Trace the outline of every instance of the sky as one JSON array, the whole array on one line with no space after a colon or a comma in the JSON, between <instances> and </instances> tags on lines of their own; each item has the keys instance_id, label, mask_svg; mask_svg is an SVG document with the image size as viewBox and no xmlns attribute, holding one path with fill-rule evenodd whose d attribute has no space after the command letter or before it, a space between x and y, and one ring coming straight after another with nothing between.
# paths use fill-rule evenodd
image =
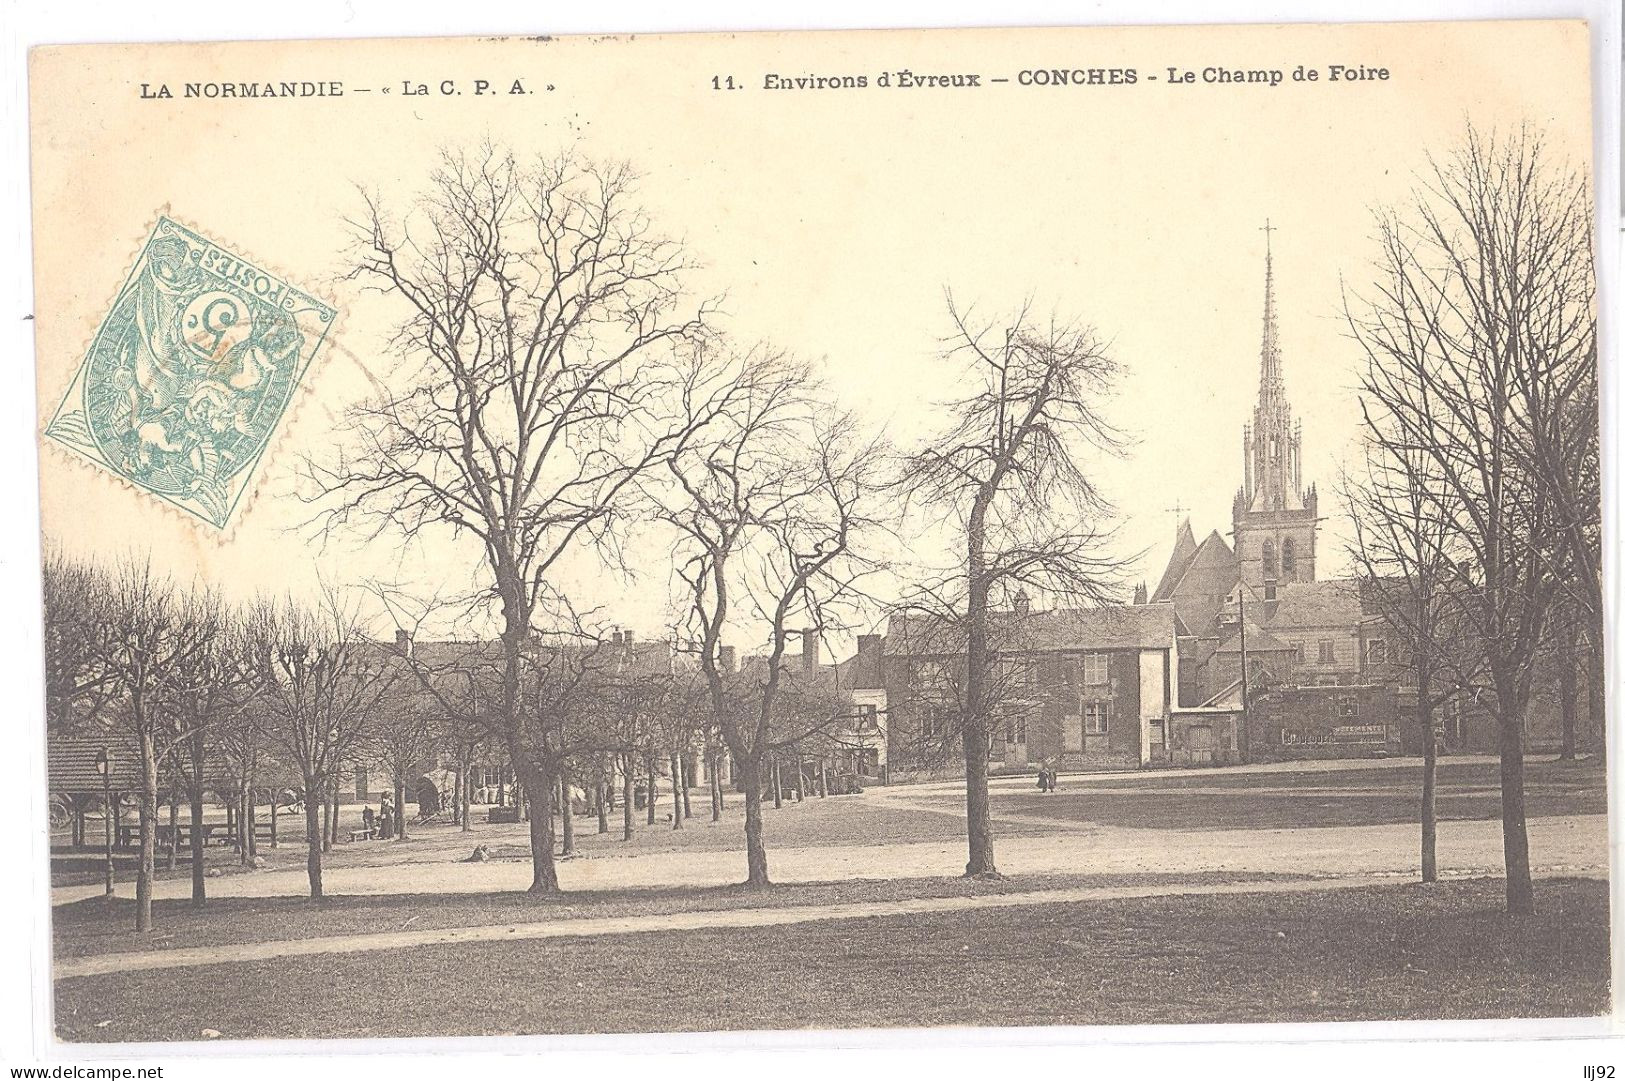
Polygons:
<instances>
[{"instance_id":1,"label":"sky","mask_svg":"<svg viewBox=\"0 0 1625 1081\"><path fill-rule=\"evenodd\" d=\"M333 301L343 314L253 482L253 499L222 536L47 445L42 448L42 525L47 540L75 553L145 551L179 579L199 575L242 597L381 577L442 594L463 590L475 551L434 536L410 549L391 539L317 541L294 494L297 462L334 453L335 422L387 364L394 298L360 293L344 279L346 222L370 190L392 205L409 204L441 147L475 147L486 138L524 155L564 151L633 163L648 217L703 265L690 279L695 296L726 295L721 326L740 342L766 342L813 362L836 400L905 448L934 428L954 377L941 358L946 290L990 317L1025 303L1094 325L1126 372L1107 416L1134 438L1126 457L1085 462L1120 511L1121 554L1136 561L1131 580L1157 581L1182 513L1199 535L1227 530L1241 471L1241 431L1256 397L1263 297L1265 221L1270 221L1287 396L1303 426L1304 478L1321 489L1320 573L1331 577L1346 567L1336 473L1357 446L1356 351L1341 327L1342 293L1370 282L1372 209L1409 200L1431 153L1449 153L1470 122L1487 129L1533 123L1574 166L1590 171L1585 28L1579 23L1475 24L842 33L125 47L36 50L31 67L40 422L44 426L154 218L162 209ZM578 563L570 586L616 621L652 637L669 621L669 544L648 532L633 540L639 580L619 582ZM180 97L186 81L342 80L345 97L224 102ZM1022 70L1135 68L1134 85L1020 86ZM979 72L981 88L877 88L878 72ZM866 75L867 89L763 89L766 75ZM1207 68L1282 70L1282 85L1204 83ZM1388 80L1325 81L1330 64L1387 68ZM530 94L471 93L479 77L502 89L520 78ZM140 84L173 86L176 100L142 99ZM1297 65L1323 72L1313 84L1290 78ZM1170 84L1173 70L1197 72L1195 83ZM740 90L711 89L731 75Z\"/></svg>"}]
</instances>

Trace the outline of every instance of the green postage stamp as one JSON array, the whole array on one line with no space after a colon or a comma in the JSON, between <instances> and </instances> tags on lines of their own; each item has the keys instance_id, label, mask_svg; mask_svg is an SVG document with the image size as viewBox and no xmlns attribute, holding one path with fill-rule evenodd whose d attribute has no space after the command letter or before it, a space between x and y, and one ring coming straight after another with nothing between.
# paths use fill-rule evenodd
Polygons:
<instances>
[{"instance_id":1,"label":"green postage stamp","mask_svg":"<svg viewBox=\"0 0 1625 1081\"><path fill-rule=\"evenodd\" d=\"M44 434L122 478L222 530L238 506L304 374L332 325L336 310L273 274L167 217L159 217Z\"/></svg>"}]
</instances>

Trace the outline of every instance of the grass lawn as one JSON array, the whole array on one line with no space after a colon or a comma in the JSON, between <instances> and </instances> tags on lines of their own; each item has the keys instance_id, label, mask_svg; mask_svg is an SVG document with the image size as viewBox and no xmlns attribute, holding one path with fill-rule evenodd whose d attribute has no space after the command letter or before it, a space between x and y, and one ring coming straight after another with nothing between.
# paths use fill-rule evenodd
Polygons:
<instances>
[{"instance_id":1,"label":"grass lawn","mask_svg":"<svg viewBox=\"0 0 1625 1081\"><path fill-rule=\"evenodd\" d=\"M1302 876L1257 873L1218 872L1205 874L1088 874L1012 876L1002 880L980 881L961 878L869 879L779 885L763 891L740 886L571 891L551 896L533 896L523 892L475 894L332 895L317 903L301 897L218 898L199 910L186 901L155 901L154 932L133 933L135 901L124 897L110 904L98 897L53 909L54 954L60 958L133 951L137 952L350 934L589 918L628 917L737 908L769 908L922 898L976 896L1076 887L1151 886L1198 882L1283 881Z\"/></svg>"},{"instance_id":2,"label":"grass lawn","mask_svg":"<svg viewBox=\"0 0 1625 1081\"><path fill-rule=\"evenodd\" d=\"M1501 913L1503 883L1485 878L1433 886L1393 885L1287 894L1191 895L888 917L746 929L657 932L646 935L428 946L385 953L337 954L62 980L57 983L57 1030L63 1040L196 1040L207 1027L229 1038L393 1036L958 1025L1052 1025L1593 1015L1609 1008L1607 884L1582 878L1538 883L1539 916L1515 920Z\"/></svg>"},{"instance_id":3,"label":"grass lawn","mask_svg":"<svg viewBox=\"0 0 1625 1081\"><path fill-rule=\"evenodd\" d=\"M807 799L774 808L770 801L764 809L764 832L769 849L789 847L862 846L951 840L964 837L964 821L943 813L883 806L858 795ZM676 851L737 851L744 866L743 800L729 792L721 820L711 822L708 792L697 789L691 795L692 816L676 831L664 816L669 811L670 797L657 805L662 819L649 826L640 810L634 819L634 838L622 842L620 814L610 816L610 832L598 834L596 816L578 816L574 819L576 855L586 858L633 856ZM411 828L408 841L341 843L324 856L325 865L332 868L442 862L467 856L477 844L487 844L499 858L527 858L530 849L527 823L491 825L483 821L483 812L476 812L470 833L444 821ZM281 846L273 849L263 842L258 851L270 868L303 868L306 857L301 823L284 816ZM239 873L237 854L232 850L217 846L209 852L209 864L229 873ZM93 871L53 875L53 885L100 882L100 868ZM1000 836L1019 836L1046 832L1042 827L1002 826ZM160 878L186 878L190 872L184 864L171 873L160 866Z\"/></svg>"},{"instance_id":4,"label":"grass lawn","mask_svg":"<svg viewBox=\"0 0 1625 1081\"><path fill-rule=\"evenodd\" d=\"M993 792L993 810L1107 825L1195 830L1305 828L1408 823L1418 822L1421 766L1378 769L1195 775L1159 777L1154 773L1100 777L1063 775L1056 793L1004 789ZM1543 760L1527 763L1526 784L1529 817L1608 813L1604 772ZM1500 813L1498 767L1492 763L1446 763L1441 764L1437 807L1440 820L1496 819ZM946 808L956 805L951 797L933 797L930 804Z\"/></svg>"}]
</instances>

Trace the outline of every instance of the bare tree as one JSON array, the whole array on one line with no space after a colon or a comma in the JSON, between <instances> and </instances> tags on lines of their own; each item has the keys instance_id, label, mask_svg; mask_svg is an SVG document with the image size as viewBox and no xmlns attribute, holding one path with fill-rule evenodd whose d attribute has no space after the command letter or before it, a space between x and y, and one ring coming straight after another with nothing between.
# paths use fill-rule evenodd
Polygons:
<instances>
[{"instance_id":1,"label":"bare tree","mask_svg":"<svg viewBox=\"0 0 1625 1081\"><path fill-rule=\"evenodd\" d=\"M1103 405L1113 391L1120 370L1091 326L1057 319L1041 322L1026 308L1000 323L980 321L948 297L948 310L955 330L946 343L945 360L968 369L971 392L948 404L949 424L910 459L904 480L911 498L936 521L949 521L963 538L964 562L956 569L920 586L904 606L963 629L964 669L957 731L965 764L968 850L967 877L997 877L986 775L990 747L994 653L989 644L990 604L1025 587L1080 606L1112 600L1123 562L1109 554L1111 506L1084 468L1088 453L1121 454L1125 437L1104 418Z\"/></svg>"},{"instance_id":2,"label":"bare tree","mask_svg":"<svg viewBox=\"0 0 1625 1081\"><path fill-rule=\"evenodd\" d=\"M72 558L53 546L45 551L42 569L42 585L47 726L53 731L74 731L95 720L114 695L112 675L101 659L101 637L107 630L104 615L111 582L104 570L85 560Z\"/></svg>"},{"instance_id":3,"label":"bare tree","mask_svg":"<svg viewBox=\"0 0 1625 1081\"><path fill-rule=\"evenodd\" d=\"M786 654L789 640L795 634L822 634L839 626L840 614L860 599L859 582L874 566L862 553L866 535L879 526L874 507L881 489L875 476L886 457L880 444L862 442L850 417L829 410L804 368L773 354L696 365L689 398L693 435L668 463L672 482L658 512L679 534L676 575L683 584L689 634L695 645L713 720L730 750L744 793L748 886L770 884L762 816L764 765L770 753L779 694L788 665L799 661ZM726 630L735 620L759 625L766 653L738 673L725 672L720 655Z\"/></svg>"},{"instance_id":4,"label":"bare tree","mask_svg":"<svg viewBox=\"0 0 1625 1081\"><path fill-rule=\"evenodd\" d=\"M206 902L204 856L207 837L203 828L204 794L212 787L218 788L219 760L225 745L243 742L258 722L248 711L256 699L258 671L250 655L243 621L216 591L202 589L185 600L187 619L202 630L198 647L177 659L178 688L171 702L182 736L176 745L176 767L190 803L191 899L195 906Z\"/></svg>"},{"instance_id":5,"label":"bare tree","mask_svg":"<svg viewBox=\"0 0 1625 1081\"><path fill-rule=\"evenodd\" d=\"M323 898L322 865L324 831L320 810L345 763L355 759L390 692L402 675L398 656L366 637L354 612L335 592L327 591L318 606L308 608L291 601L261 606L251 624L267 733L299 772L303 784L310 897L316 900Z\"/></svg>"},{"instance_id":6,"label":"bare tree","mask_svg":"<svg viewBox=\"0 0 1625 1081\"><path fill-rule=\"evenodd\" d=\"M328 530L347 526L414 539L435 532L477 544L483 598L500 626L502 687L488 712L531 799L549 790L556 764L533 757L542 745L524 738L524 648L556 567L569 554L586 549L615 561L617 531L632 483L669 455L681 432L664 419L671 349L702 334L707 308L688 304L680 287L687 263L679 248L657 236L632 202L630 170L562 159L525 166L489 148L475 155L446 154L411 215L394 220L371 198L357 227L359 251L353 277L382 291L404 311L393 343L401 359L386 388L350 413L346 427L353 451L330 463L312 463L310 471L325 502L319 518ZM550 845L542 843L546 815L532 815L533 893L558 889Z\"/></svg>"},{"instance_id":7,"label":"bare tree","mask_svg":"<svg viewBox=\"0 0 1625 1081\"><path fill-rule=\"evenodd\" d=\"M1345 474L1340 487L1353 527L1348 553L1360 577L1363 594L1406 647L1417 698L1417 719L1423 742L1423 774L1420 801L1422 882L1436 882L1438 740L1434 711L1463 685L1476 683L1478 653L1464 637L1448 586L1448 567L1444 554L1456 515L1443 514L1449 494L1420 482L1430 474L1428 459L1389 404L1402 408L1406 398L1395 384L1396 372L1372 363L1361 378L1364 458L1358 473Z\"/></svg>"},{"instance_id":8,"label":"bare tree","mask_svg":"<svg viewBox=\"0 0 1625 1081\"><path fill-rule=\"evenodd\" d=\"M1535 909L1525 816L1523 737L1531 684L1551 604L1574 576L1572 516L1548 470L1537 467L1536 433L1564 426L1551 415L1565 399L1549 393L1548 373L1594 365L1589 250L1590 206L1582 179L1548 163L1540 139L1527 129L1500 138L1469 130L1459 150L1433 164L1407 213L1378 212L1375 280L1368 294L1346 302L1348 324L1381 386L1384 430L1422 461L1412 481L1427 502L1425 513L1445 524L1436 555L1449 601L1481 654L1485 675L1482 691L1497 721L1508 912L1525 915Z\"/></svg>"},{"instance_id":9,"label":"bare tree","mask_svg":"<svg viewBox=\"0 0 1625 1081\"><path fill-rule=\"evenodd\" d=\"M148 560L129 559L118 566L109 578L105 603L101 608L100 631L93 636L97 665L106 675L107 685L118 701L104 714L137 750L141 771L136 930L152 929L152 885L155 872L157 808L161 769L184 733L176 729L175 699L187 690L180 682L182 668L215 632L212 622L188 619L186 607L177 599L172 583L156 574Z\"/></svg>"}]
</instances>

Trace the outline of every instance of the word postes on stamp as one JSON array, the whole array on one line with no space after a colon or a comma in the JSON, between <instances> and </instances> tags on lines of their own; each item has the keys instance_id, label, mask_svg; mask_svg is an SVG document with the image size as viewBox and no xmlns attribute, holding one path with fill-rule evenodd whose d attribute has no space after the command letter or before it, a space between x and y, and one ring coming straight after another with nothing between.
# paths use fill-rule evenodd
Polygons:
<instances>
[{"instance_id":1,"label":"word postes on stamp","mask_svg":"<svg viewBox=\"0 0 1625 1081\"><path fill-rule=\"evenodd\" d=\"M336 314L333 308L272 273L179 223L162 216L149 236L44 434L159 498L222 530L240 504L306 369L324 342Z\"/></svg>"}]
</instances>

